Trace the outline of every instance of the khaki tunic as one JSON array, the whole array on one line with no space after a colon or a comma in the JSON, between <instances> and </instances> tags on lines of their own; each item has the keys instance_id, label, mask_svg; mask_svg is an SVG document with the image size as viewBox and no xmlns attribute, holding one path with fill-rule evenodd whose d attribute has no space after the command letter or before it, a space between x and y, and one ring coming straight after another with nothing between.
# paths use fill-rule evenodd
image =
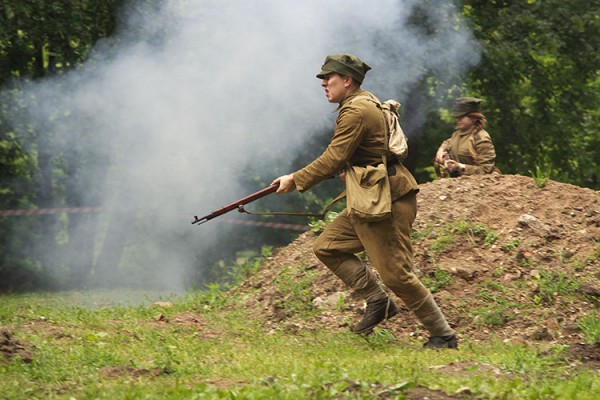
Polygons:
<instances>
[{"instance_id":1,"label":"khaki tunic","mask_svg":"<svg viewBox=\"0 0 600 400\"><path fill-rule=\"evenodd\" d=\"M466 131L455 130L450 139L445 140L442 144L441 147L448 152L450 158L465 165L465 170L461 175L489 174L487 173L500 172L495 166L496 153L489 133L482 129L477 132L472 130Z\"/></svg>"},{"instance_id":2,"label":"khaki tunic","mask_svg":"<svg viewBox=\"0 0 600 400\"><path fill-rule=\"evenodd\" d=\"M345 167L348 161L355 165L375 165L381 162L381 154L388 154L388 161L392 156L386 148L385 139L385 127L382 113L373 102L366 100L351 101L356 97L363 96L375 97L371 93L359 89L346 98L338 108L339 112L331 141L323 154L301 170L294 172L294 179L297 189L302 193L320 182L333 176ZM396 175L389 177L393 201L413 190L418 190L418 186L414 178L402 164L396 164Z\"/></svg>"},{"instance_id":3,"label":"khaki tunic","mask_svg":"<svg viewBox=\"0 0 600 400\"><path fill-rule=\"evenodd\" d=\"M375 222L359 222L349 216L346 210L342 211L336 219L328 225L315 242L313 250L319 259L346 283L350 280L343 274L360 275L360 270L348 271L340 266L348 261L359 269L361 263L357 263L355 254L365 250L385 285L403 300L410 309L431 295L413 273L413 260L412 243L410 235L417 210L416 194L418 190L418 186L414 178L402 164L397 163L395 176L390 176L390 183L392 194L392 219ZM301 192L334 175L343 168L348 161L356 165L375 164L381 162L381 155L387 152L385 141L385 127L382 113L373 102L366 100L351 101L358 96L373 95L368 92L358 89L341 103L332 139L325 151L310 164L293 174L297 189Z\"/></svg>"}]
</instances>

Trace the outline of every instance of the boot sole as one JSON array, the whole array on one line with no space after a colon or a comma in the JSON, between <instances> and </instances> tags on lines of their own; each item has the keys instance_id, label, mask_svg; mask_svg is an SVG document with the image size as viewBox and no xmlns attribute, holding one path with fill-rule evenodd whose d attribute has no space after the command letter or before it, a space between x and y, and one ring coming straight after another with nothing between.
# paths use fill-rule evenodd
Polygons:
<instances>
[{"instance_id":1,"label":"boot sole","mask_svg":"<svg viewBox=\"0 0 600 400\"><path fill-rule=\"evenodd\" d=\"M431 338L423 347L426 349L443 349L447 348L452 349L458 349L458 340L455 335L452 339L445 341L446 340L441 340L437 341L434 343L431 342Z\"/></svg>"}]
</instances>

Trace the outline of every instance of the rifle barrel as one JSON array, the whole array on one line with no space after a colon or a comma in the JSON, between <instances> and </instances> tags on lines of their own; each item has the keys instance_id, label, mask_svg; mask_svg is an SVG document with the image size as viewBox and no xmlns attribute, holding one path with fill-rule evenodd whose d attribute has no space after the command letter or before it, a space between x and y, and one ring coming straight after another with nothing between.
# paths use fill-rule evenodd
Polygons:
<instances>
[{"instance_id":1,"label":"rifle barrel","mask_svg":"<svg viewBox=\"0 0 600 400\"><path fill-rule=\"evenodd\" d=\"M240 199L221 208L214 211L207 215L200 218L194 215L194 220L190 223L200 225L214 218L236 209L241 205L244 205L263 197L274 192L278 189L279 185L278 184L274 184L267 187L247 196Z\"/></svg>"}]
</instances>

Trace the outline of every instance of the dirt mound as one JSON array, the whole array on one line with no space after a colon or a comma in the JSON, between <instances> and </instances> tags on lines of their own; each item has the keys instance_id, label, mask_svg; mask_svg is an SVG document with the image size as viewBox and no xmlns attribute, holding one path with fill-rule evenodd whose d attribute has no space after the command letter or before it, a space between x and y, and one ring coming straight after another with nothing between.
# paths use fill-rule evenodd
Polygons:
<instances>
[{"instance_id":1,"label":"dirt mound","mask_svg":"<svg viewBox=\"0 0 600 400\"><path fill-rule=\"evenodd\" d=\"M474 340L487 340L492 335L508 341L549 341L573 344L583 342L586 336L581 324L588 318L598 318L600 265L600 196L592 190L552 181L540 189L532 178L515 175L487 175L438 180L421 185L418 201L418 215L414 225L415 269L434 296L459 334ZM286 329L292 332L317 326L337 328L350 326L363 310L364 304L358 299L313 256L312 249L315 234L308 232L301 235L287 247L280 249L262 265L262 269L233 290L231 294L243 294L248 299L246 305L267 318L266 329ZM426 335L410 312L401 305L401 314L382 326L397 335L407 335L419 338ZM298 313L298 299L317 312Z\"/></svg>"},{"instance_id":2,"label":"dirt mound","mask_svg":"<svg viewBox=\"0 0 600 400\"><path fill-rule=\"evenodd\" d=\"M5 360L9 360L17 358L21 359L24 363L31 363L33 359L32 351L35 349L33 345L16 339L10 331L0 327L0 364Z\"/></svg>"}]
</instances>

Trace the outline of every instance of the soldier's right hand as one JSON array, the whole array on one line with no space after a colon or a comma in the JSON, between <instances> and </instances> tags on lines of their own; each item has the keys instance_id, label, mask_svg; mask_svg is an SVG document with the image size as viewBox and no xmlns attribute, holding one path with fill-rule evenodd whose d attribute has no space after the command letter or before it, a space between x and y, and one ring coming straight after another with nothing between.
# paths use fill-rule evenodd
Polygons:
<instances>
[{"instance_id":1,"label":"soldier's right hand","mask_svg":"<svg viewBox=\"0 0 600 400\"><path fill-rule=\"evenodd\" d=\"M281 194L293 192L296 188L296 185L294 179L293 174L288 174L290 175L285 175L278 178L274 180L271 184L271 185L279 183L279 188L277 189L276 194Z\"/></svg>"},{"instance_id":2,"label":"soldier's right hand","mask_svg":"<svg viewBox=\"0 0 600 400\"><path fill-rule=\"evenodd\" d=\"M444 163L448 158L449 160L449 155L447 151L444 149L440 147L437 152L436 155L436 161L440 162L438 163Z\"/></svg>"}]
</instances>

